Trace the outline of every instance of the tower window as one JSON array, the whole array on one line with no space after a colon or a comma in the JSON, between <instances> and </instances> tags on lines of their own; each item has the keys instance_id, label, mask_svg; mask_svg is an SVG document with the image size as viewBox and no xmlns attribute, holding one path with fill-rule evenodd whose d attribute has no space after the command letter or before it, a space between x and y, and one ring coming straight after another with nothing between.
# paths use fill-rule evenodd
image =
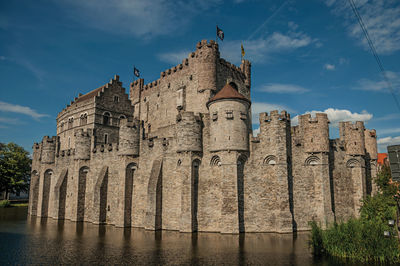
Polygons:
<instances>
[{"instance_id":1,"label":"tower window","mask_svg":"<svg viewBox=\"0 0 400 266\"><path fill-rule=\"evenodd\" d=\"M103 115L103 124L105 125L109 125L110 123L110 116L111 116L109 112L105 112Z\"/></svg>"},{"instance_id":2,"label":"tower window","mask_svg":"<svg viewBox=\"0 0 400 266\"><path fill-rule=\"evenodd\" d=\"M245 120L247 119L247 114L244 112L240 112L240 119Z\"/></svg>"},{"instance_id":3,"label":"tower window","mask_svg":"<svg viewBox=\"0 0 400 266\"><path fill-rule=\"evenodd\" d=\"M104 143L107 144L108 144L108 135L106 132L104 135Z\"/></svg>"},{"instance_id":4,"label":"tower window","mask_svg":"<svg viewBox=\"0 0 400 266\"><path fill-rule=\"evenodd\" d=\"M114 98L114 102L117 103L119 102L119 96L115 95Z\"/></svg>"},{"instance_id":5,"label":"tower window","mask_svg":"<svg viewBox=\"0 0 400 266\"><path fill-rule=\"evenodd\" d=\"M212 120L215 121L218 119L218 112L213 112L212 116Z\"/></svg>"},{"instance_id":6,"label":"tower window","mask_svg":"<svg viewBox=\"0 0 400 266\"><path fill-rule=\"evenodd\" d=\"M234 82L230 82L229 85L237 91L238 91L238 87L237 86Z\"/></svg>"},{"instance_id":7,"label":"tower window","mask_svg":"<svg viewBox=\"0 0 400 266\"><path fill-rule=\"evenodd\" d=\"M228 110L227 112L226 110L226 118L229 119L233 119L234 118L233 115L233 111L232 110Z\"/></svg>"}]
</instances>

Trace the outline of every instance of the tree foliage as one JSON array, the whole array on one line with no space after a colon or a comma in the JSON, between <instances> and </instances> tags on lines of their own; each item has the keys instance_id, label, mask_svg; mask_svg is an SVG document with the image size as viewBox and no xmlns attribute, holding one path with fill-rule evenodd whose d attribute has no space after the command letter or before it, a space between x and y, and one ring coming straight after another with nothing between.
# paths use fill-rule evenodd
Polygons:
<instances>
[{"instance_id":1,"label":"tree foliage","mask_svg":"<svg viewBox=\"0 0 400 266\"><path fill-rule=\"evenodd\" d=\"M29 187L30 172L31 166L31 159L29 158L29 154L23 147L11 142L7 144L0 143L0 191L6 191L6 199L10 192L11 193L27 192Z\"/></svg>"},{"instance_id":2,"label":"tree foliage","mask_svg":"<svg viewBox=\"0 0 400 266\"><path fill-rule=\"evenodd\" d=\"M310 224L312 229L310 243L315 256L319 256L325 254L344 259L349 259L361 262L400 263L400 249L397 234L397 228L389 226L388 221L396 219L396 200L399 195L398 184L391 181L390 166L384 166L375 178L375 182L378 187L378 194L366 197L362 202L362 206L360 210L360 217L357 219L351 219L346 222L336 223L331 226L326 230L322 230L315 221ZM390 233L390 237L383 237L384 230Z\"/></svg>"}]
</instances>

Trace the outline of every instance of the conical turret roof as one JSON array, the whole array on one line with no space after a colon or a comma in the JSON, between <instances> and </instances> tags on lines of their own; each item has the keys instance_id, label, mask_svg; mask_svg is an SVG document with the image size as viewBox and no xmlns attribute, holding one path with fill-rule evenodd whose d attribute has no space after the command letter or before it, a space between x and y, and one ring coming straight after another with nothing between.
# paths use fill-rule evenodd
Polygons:
<instances>
[{"instance_id":1,"label":"conical turret roof","mask_svg":"<svg viewBox=\"0 0 400 266\"><path fill-rule=\"evenodd\" d=\"M226 99L238 99L250 102L248 99L236 90L229 84L226 84L215 96L208 101L207 105L208 105L212 102L219 100Z\"/></svg>"}]
</instances>

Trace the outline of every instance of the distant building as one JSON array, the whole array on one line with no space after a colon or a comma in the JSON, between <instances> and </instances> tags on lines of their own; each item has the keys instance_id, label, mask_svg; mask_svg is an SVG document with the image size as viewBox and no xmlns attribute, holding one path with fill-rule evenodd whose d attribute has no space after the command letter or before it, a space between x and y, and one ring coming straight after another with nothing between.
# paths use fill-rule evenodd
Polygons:
<instances>
[{"instance_id":1,"label":"distant building","mask_svg":"<svg viewBox=\"0 0 400 266\"><path fill-rule=\"evenodd\" d=\"M251 63L244 59L239 67L220 58L218 43L204 40L197 44L196 50L176 66L161 72L160 78L145 85L143 78L130 83L130 94L126 94L118 75L105 85L75 99L57 115L57 136L43 138L42 143L34 143L29 213L37 216L114 225L124 227L141 227L152 230L164 229L184 232L205 231L226 233L253 232L289 232L309 229L308 221L315 220L324 227L335 219L342 220L359 215L360 200L377 189L370 179L376 176L377 146L375 130L366 129L363 122L343 122L339 123L340 139L329 139L329 121L326 113L317 113L314 118L310 114L300 115L298 126L291 126L290 115L285 111L260 114L260 133L253 138L250 89L251 85Z\"/></svg>"},{"instance_id":2,"label":"distant building","mask_svg":"<svg viewBox=\"0 0 400 266\"><path fill-rule=\"evenodd\" d=\"M377 162L378 166L378 170L380 170L384 165L389 166L388 154L386 153L378 153L378 157Z\"/></svg>"}]
</instances>

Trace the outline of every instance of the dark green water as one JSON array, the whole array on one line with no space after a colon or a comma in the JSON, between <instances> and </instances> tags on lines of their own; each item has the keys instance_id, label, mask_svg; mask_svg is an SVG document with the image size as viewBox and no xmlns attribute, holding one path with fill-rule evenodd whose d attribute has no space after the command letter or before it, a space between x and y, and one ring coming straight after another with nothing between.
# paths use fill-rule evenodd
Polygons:
<instances>
[{"instance_id":1,"label":"dark green water","mask_svg":"<svg viewBox=\"0 0 400 266\"><path fill-rule=\"evenodd\" d=\"M118 228L111 226L99 226L86 223L76 223L65 221L27 217L27 208L0 209L0 265L24 265L28 264L51 265L67 264L71 265L123 265L127 264L144 265L285 265L336 265L334 261L313 259L307 244L309 233L289 234L262 234L224 235L213 233L205 233L191 234L168 231L153 232L135 228L131 229Z\"/></svg>"}]
</instances>

